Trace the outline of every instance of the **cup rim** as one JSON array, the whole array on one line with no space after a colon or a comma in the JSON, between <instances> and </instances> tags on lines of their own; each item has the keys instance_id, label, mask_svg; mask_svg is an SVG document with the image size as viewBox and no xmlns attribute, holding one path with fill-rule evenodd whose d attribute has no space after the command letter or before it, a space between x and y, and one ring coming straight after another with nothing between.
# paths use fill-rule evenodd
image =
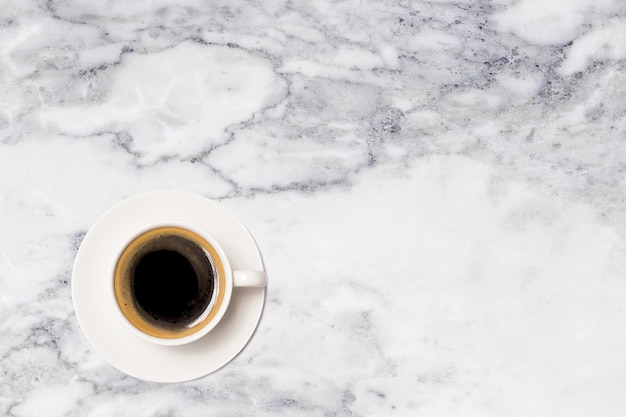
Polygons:
<instances>
[{"instance_id":1,"label":"cup rim","mask_svg":"<svg viewBox=\"0 0 626 417\"><path fill-rule=\"evenodd\" d=\"M109 298L116 315L132 333L151 343L167 346L175 346L190 343L200 339L216 327L223 317L229 305L234 285L231 265L221 245L208 233L201 228L189 223L176 220L160 220L141 225L135 228L121 239L110 263L107 276L109 281ZM113 281L117 264L122 253L131 242L142 234L152 230L166 227L178 227L197 234L208 242L215 250L223 266L225 278L224 298L214 318L195 332L186 336L171 338L162 338L144 333L129 321L122 311L117 302Z\"/></svg>"}]
</instances>

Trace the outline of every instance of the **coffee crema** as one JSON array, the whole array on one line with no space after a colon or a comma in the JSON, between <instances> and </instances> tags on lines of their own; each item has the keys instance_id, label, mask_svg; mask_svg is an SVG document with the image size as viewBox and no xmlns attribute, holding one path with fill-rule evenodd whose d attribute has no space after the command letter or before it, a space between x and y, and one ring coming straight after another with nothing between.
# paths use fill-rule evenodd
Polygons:
<instances>
[{"instance_id":1,"label":"coffee crema","mask_svg":"<svg viewBox=\"0 0 626 417\"><path fill-rule=\"evenodd\" d=\"M172 339L184 337L193 334L211 322L219 310L224 298L225 278L224 267L216 251L210 243L197 234L184 228L171 226L155 228L142 233L128 244L119 257L115 268L113 282L116 301L122 313L130 323L145 334L159 338Z\"/></svg>"}]
</instances>

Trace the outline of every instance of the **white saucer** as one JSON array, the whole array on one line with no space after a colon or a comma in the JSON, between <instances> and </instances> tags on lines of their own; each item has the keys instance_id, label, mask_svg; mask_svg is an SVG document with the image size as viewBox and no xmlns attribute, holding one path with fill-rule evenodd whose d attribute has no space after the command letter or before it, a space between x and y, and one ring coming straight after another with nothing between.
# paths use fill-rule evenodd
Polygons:
<instances>
[{"instance_id":1,"label":"white saucer","mask_svg":"<svg viewBox=\"0 0 626 417\"><path fill-rule=\"evenodd\" d=\"M182 382L202 377L220 368L232 360L245 346L253 335L261 316L265 299L265 288L235 288L226 315L211 332L197 341L182 346L163 346L150 343L133 334L116 315L108 296L110 283L107 272L114 253L127 232L146 222L162 220L176 220L192 224L210 233L221 245L234 269L249 270L264 270L262 259L254 239L242 224L231 214L219 205L196 194L178 191L157 191L137 195L118 204L105 213L87 233L78 252L74 265L72 281L72 295L75 312L81 328L92 345L114 366L124 373L140 379L156 382Z\"/></svg>"}]
</instances>

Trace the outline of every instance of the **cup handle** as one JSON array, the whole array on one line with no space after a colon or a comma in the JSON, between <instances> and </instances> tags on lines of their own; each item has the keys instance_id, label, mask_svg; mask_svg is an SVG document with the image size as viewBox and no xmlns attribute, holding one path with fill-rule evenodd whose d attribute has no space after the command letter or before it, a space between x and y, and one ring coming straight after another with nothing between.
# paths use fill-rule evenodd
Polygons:
<instances>
[{"instance_id":1,"label":"cup handle","mask_svg":"<svg viewBox=\"0 0 626 417\"><path fill-rule=\"evenodd\" d=\"M233 273L233 278L234 286L239 287L265 287L267 284L267 276L264 271L242 270L234 270Z\"/></svg>"}]
</instances>

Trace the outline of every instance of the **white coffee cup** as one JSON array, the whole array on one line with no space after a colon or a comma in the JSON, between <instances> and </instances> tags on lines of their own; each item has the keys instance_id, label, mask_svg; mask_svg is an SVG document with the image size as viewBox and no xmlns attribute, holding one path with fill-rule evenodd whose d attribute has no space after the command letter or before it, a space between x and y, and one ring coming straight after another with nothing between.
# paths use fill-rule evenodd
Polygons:
<instances>
[{"instance_id":1,"label":"white coffee cup","mask_svg":"<svg viewBox=\"0 0 626 417\"><path fill-rule=\"evenodd\" d=\"M109 274L111 281L111 301L118 316L134 334L152 343L172 346L193 342L210 332L220 321L227 311L234 287L266 287L267 279L264 271L233 270L224 251L216 240L208 233L193 225L175 221L160 221L146 224L129 233L127 238L120 242L119 248L111 263Z\"/></svg>"}]
</instances>

